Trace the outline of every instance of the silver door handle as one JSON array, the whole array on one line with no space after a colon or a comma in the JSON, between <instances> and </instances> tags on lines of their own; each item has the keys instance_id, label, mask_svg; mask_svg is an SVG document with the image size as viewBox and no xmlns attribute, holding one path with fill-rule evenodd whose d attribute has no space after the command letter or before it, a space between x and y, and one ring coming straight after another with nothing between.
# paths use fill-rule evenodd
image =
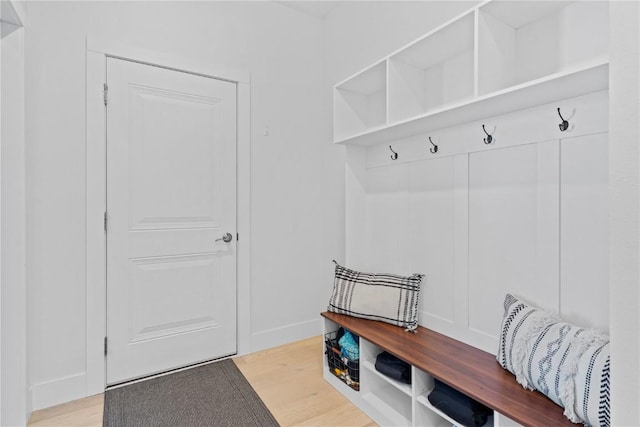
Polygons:
<instances>
[{"instance_id":1,"label":"silver door handle","mask_svg":"<svg viewBox=\"0 0 640 427\"><path fill-rule=\"evenodd\" d=\"M222 238L219 238L214 241L217 242L222 240L226 243L228 243L232 241L232 234L227 232Z\"/></svg>"}]
</instances>

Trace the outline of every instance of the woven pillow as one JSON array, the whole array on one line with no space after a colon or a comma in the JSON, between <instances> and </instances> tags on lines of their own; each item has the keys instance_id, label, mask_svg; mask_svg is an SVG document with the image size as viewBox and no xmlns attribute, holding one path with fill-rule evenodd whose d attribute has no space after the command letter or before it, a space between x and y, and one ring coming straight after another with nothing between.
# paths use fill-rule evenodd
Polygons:
<instances>
[{"instance_id":1,"label":"woven pillow","mask_svg":"<svg viewBox=\"0 0 640 427\"><path fill-rule=\"evenodd\" d=\"M508 294L504 302L505 311L502 324L497 359L501 366L515 375L518 382L526 388L539 391L564 408L564 415L574 423L580 422L594 426L606 426L610 425L609 408L609 338L598 330L581 328L565 322Z\"/></svg>"},{"instance_id":2,"label":"woven pillow","mask_svg":"<svg viewBox=\"0 0 640 427\"><path fill-rule=\"evenodd\" d=\"M329 302L328 311L346 315L389 323L413 331L418 327L418 301L421 282L423 275L415 274L408 276L402 276L391 274L375 274L359 272L342 267L336 261L334 287Z\"/></svg>"}]
</instances>

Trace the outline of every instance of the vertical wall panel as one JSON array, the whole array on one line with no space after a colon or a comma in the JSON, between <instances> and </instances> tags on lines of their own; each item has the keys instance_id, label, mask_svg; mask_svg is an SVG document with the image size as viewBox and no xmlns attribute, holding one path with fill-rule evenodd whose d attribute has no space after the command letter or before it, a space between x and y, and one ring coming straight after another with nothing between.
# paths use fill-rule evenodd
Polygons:
<instances>
[{"instance_id":1,"label":"vertical wall panel","mask_svg":"<svg viewBox=\"0 0 640 427\"><path fill-rule=\"evenodd\" d=\"M536 300L542 308L555 312L559 312L560 308L558 299L560 283L560 250L559 246L560 234L560 149L558 140L534 144L537 151L537 224L536 233L537 237L536 248L536 276L532 287L527 289L527 294L537 294L537 290L542 287L550 293L553 289L553 298L549 299L543 298Z\"/></svg>"},{"instance_id":2,"label":"vertical wall panel","mask_svg":"<svg viewBox=\"0 0 640 427\"><path fill-rule=\"evenodd\" d=\"M366 218L366 210L367 172L365 163L366 153L362 147L352 146L348 146L346 152L345 175L345 190L348 197L345 198L345 264L350 268L364 270L367 264L365 247L366 235L366 225L363 219Z\"/></svg>"},{"instance_id":3,"label":"vertical wall panel","mask_svg":"<svg viewBox=\"0 0 640 427\"><path fill-rule=\"evenodd\" d=\"M408 205L407 228L400 246L400 265L402 270L425 274L421 299L421 317L431 317L438 321L453 322L454 318L454 229L455 225L454 204L454 157L447 157L439 159L416 162L408 164Z\"/></svg>"},{"instance_id":4,"label":"vertical wall panel","mask_svg":"<svg viewBox=\"0 0 640 427\"><path fill-rule=\"evenodd\" d=\"M548 179L554 175L550 170L557 167L557 161L552 161L554 144L532 144L469 155L469 329L497 339L502 313L502 301L507 291L516 294L537 305L553 310L558 310L558 292L557 281L551 282L542 279L557 276L557 266L539 262L545 252L557 250L558 239L539 239L539 231L557 230L558 199L553 203L553 186L549 186Z\"/></svg>"},{"instance_id":5,"label":"vertical wall panel","mask_svg":"<svg viewBox=\"0 0 640 427\"><path fill-rule=\"evenodd\" d=\"M561 303L560 312L562 316L582 326L597 327L607 331L609 322L608 294L608 156L607 133L591 135L562 140L561 145L561 270Z\"/></svg>"},{"instance_id":6,"label":"vertical wall panel","mask_svg":"<svg viewBox=\"0 0 640 427\"><path fill-rule=\"evenodd\" d=\"M468 154L454 156L454 278L455 322L463 332L467 332L467 328L469 321L469 301L468 297L469 275L469 157Z\"/></svg>"},{"instance_id":7,"label":"vertical wall panel","mask_svg":"<svg viewBox=\"0 0 640 427\"><path fill-rule=\"evenodd\" d=\"M364 249L367 253L366 259L367 263L366 268L372 272L399 272L399 236L403 225L403 219L406 214L406 200L400 193L402 177L406 174L406 163L392 166L374 168L367 170L366 223L366 242Z\"/></svg>"},{"instance_id":8,"label":"vertical wall panel","mask_svg":"<svg viewBox=\"0 0 640 427\"><path fill-rule=\"evenodd\" d=\"M348 228L358 230L357 236L349 232L349 242L357 239L348 251L350 260L361 259L362 263L354 268L402 273L426 273L422 294L419 320L422 325L489 352L495 352L503 310L502 303L506 293L512 293L575 324L608 329L607 292L608 251L607 200L607 93L603 91L485 120L496 127L494 144L482 145L481 123L471 123L394 142L393 147L399 154L398 160L391 160L388 145L382 144L365 147L351 147L350 165L354 179L348 179L348 193L354 196L348 203ZM570 126L565 133L558 129L557 106L568 112ZM429 153L429 135L440 146L437 154Z\"/></svg>"}]
</instances>

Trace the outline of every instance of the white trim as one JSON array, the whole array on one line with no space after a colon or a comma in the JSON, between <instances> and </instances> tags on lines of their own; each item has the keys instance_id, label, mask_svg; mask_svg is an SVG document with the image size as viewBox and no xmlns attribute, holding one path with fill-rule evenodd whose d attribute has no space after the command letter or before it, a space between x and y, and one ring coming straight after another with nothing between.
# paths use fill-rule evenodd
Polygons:
<instances>
[{"instance_id":1,"label":"white trim","mask_svg":"<svg viewBox=\"0 0 640 427\"><path fill-rule=\"evenodd\" d=\"M106 238L103 229L102 215L106 208L106 134L105 113L102 95L102 85L105 81L106 55L87 51L86 66L86 166L86 216L85 220L86 238L86 314L86 389L87 395L103 392L106 384L103 341L106 330Z\"/></svg>"},{"instance_id":2,"label":"white trim","mask_svg":"<svg viewBox=\"0 0 640 427\"><path fill-rule=\"evenodd\" d=\"M136 48L114 42L88 37L86 52L86 216L86 343L86 396L104 392L106 384L105 360L103 349L103 341L106 330L106 239L103 228L103 215L106 209L106 127L102 87L106 80L106 57L115 57L237 83L237 174L237 230L240 236L238 243L237 274L238 304L237 309L238 323L237 354L245 354L251 349L250 316L251 253L250 184L251 180L250 119L250 73L170 55Z\"/></svg>"},{"instance_id":3,"label":"white trim","mask_svg":"<svg viewBox=\"0 0 640 427\"><path fill-rule=\"evenodd\" d=\"M59 404L79 399L85 397L85 373L79 373L72 375L63 377L33 385L31 388L31 393L33 397L33 411L50 407Z\"/></svg>"},{"instance_id":4,"label":"white trim","mask_svg":"<svg viewBox=\"0 0 640 427\"><path fill-rule=\"evenodd\" d=\"M89 36L87 39L87 51L100 53L112 57L129 60L136 62L148 64L204 76L240 83L250 83L250 76L249 72L197 60L172 54L168 54L134 47L118 42L106 40Z\"/></svg>"},{"instance_id":5,"label":"white trim","mask_svg":"<svg viewBox=\"0 0 640 427\"><path fill-rule=\"evenodd\" d=\"M237 122L238 124L237 135L237 229L239 236L237 243L237 274L238 292L237 296L238 312L237 322L238 344L237 351L238 355L249 353L251 348L251 258L252 254L251 237L251 147L251 111L250 82L238 82Z\"/></svg>"},{"instance_id":6,"label":"white trim","mask_svg":"<svg viewBox=\"0 0 640 427\"><path fill-rule=\"evenodd\" d=\"M254 333L251 338L251 351L254 352L286 344L316 336L322 333L323 329L322 319L320 318L269 329Z\"/></svg>"}]
</instances>

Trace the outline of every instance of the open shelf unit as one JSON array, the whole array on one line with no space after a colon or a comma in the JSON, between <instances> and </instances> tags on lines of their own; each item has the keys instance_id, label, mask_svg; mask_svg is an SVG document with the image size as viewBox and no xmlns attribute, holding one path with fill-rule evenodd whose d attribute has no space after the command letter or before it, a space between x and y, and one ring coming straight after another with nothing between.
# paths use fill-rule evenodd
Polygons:
<instances>
[{"instance_id":1,"label":"open shelf unit","mask_svg":"<svg viewBox=\"0 0 640 427\"><path fill-rule=\"evenodd\" d=\"M380 425L399 426L427 426L441 427L459 425L456 421L431 405L428 399L428 395L434 386L434 381L432 376L412 366L412 384L406 384L383 375L375 369L375 362L377 355L385 350L360 336L359 342L360 354L360 390L356 391L342 382L330 372L326 356L324 358L324 366L323 373L324 379L360 408ZM324 317L323 322L325 334L336 331L340 325ZM494 425L492 416L485 426L490 427Z\"/></svg>"},{"instance_id":2,"label":"open shelf unit","mask_svg":"<svg viewBox=\"0 0 640 427\"><path fill-rule=\"evenodd\" d=\"M429 131L590 93L608 88L608 2L560 1L509 1L495 0L482 3L340 83L334 87L334 143L371 145L399 139Z\"/></svg>"},{"instance_id":3,"label":"open shelf unit","mask_svg":"<svg viewBox=\"0 0 640 427\"><path fill-rule=\"evenodd\" d=\"M473 14L470 13L429 36L419 40L389 57L389 118L391 123L401 121L474 97L474 47Z\"/></svg>"},{"instance_id":4,"label":"open shelf unit","mask_svg":"<svg viewBox=\"0 0 640 427\"><path fill-rule=\"evenodd\" d=\"M340 135L347 136L384 126L387 122L386 95L386 81L387 77L386 61L374 65L335 87L334 98L334 119L336 132Z\"/></svg>"}]
</instances>

